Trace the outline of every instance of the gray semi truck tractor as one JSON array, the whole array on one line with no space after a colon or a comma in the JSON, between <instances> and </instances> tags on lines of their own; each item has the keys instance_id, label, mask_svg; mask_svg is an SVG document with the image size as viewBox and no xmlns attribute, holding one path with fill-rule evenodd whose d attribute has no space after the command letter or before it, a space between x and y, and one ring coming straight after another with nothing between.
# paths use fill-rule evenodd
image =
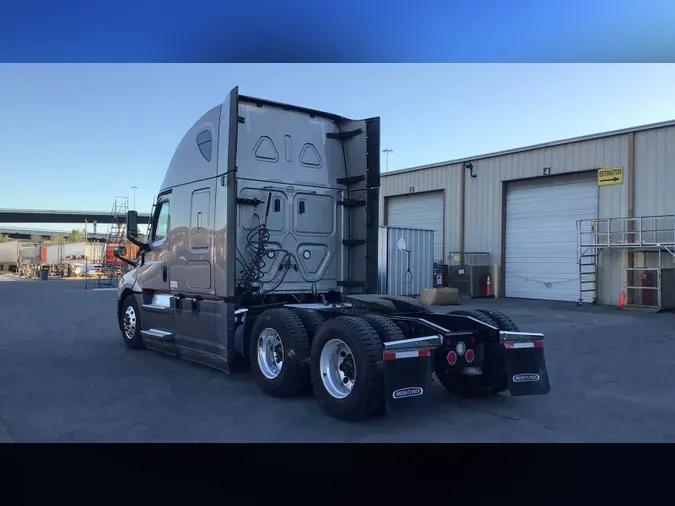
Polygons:
<instances>
[{"instance_id":1,"label":"gray semi truck tractor","mask_svg":"<svg viewBox=\"0 0 675 506\"><path fill-rule=\"evenodd\" d=\"M122 246L114 254L134 267L119 280L117 314L124 343L131 349L150 348L232 373L239 364L248 364L261 391L270 396L291 397L311 391L325 412L342 420L366 419L379 412L415 409L427 398L428 385L437 380L450 392L469 397L492 395L508 390L512 395L548 394L550 388L543 351L543 334L522 332L501 312L486 310L459 310L444 314L432 311L415 299L376 293L378 266L378 202L380 179L380 119L351 120L337 115L238 94L235 87L224 102L205 113L185 134L169 165L155 203L147 242L139 240L137 213L130 211L127 217L127 238L141 249L136 259L128 259Z\"/></svg>"}]
</instances>

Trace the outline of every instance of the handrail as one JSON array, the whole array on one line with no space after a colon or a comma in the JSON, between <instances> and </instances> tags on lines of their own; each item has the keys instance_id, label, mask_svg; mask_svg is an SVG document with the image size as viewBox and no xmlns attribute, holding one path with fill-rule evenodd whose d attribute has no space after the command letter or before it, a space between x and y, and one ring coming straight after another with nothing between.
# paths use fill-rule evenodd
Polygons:
<instances>
[{"instance_id":1,"label":"handrail","mask_svg":"<svg viewBox=\"0 0 675 506\"><path fill-rule=\"evenodd\" d=\"M578 248L601 248L660 248L667 249L675 247L675 215L608 218L581 220L577 221Z\"/></svg>"}]
</instances>

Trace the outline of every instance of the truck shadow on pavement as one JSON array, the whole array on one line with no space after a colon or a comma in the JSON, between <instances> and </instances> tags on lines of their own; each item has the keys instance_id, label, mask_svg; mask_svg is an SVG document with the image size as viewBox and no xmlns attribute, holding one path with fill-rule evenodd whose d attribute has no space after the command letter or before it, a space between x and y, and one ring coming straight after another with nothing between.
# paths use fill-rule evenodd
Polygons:
<instances>
[{"instance_id":1,"label":"truck shadow on pavement","mask_svg":"<svg viewBox=\"0 0 675 506\"><path fill-rule=\"evenodd\" d=\"M0 439L18 442L546 442L581 442L614 441L658 442L675 440L671 426L675 413L675 377L671 374L675 359L674 318L669 314L646 315L582 307L551 309L542 304L500 300L467 302L461 307L498 307L509 313L522 329L546 333L545 350L552 387L550 395L514 398L504 393L488 399L472 400L457 398L435 382L428 392L429 402L423 410L401 416L380 416L366 422L343 423L326 416L311 395L294 399L275 399L261 394L249 373L226 374L201 365L150 351L132 351L125 348L115 318L115 292L87 292L75 282L0 283L0 310L4 316L0 354L0 417L12 432L0 432Z\"/></svg>"}]
</instances>

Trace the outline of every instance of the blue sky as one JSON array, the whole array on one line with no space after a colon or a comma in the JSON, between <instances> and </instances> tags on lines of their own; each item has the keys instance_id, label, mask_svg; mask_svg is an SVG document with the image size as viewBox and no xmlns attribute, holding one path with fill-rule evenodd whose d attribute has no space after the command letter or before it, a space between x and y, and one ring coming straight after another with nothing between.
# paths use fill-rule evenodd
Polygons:
<instances>
[{"instance_id":1,"label":"blue sky","mask_svg":"<svg viewBox=\"0 0 675 506\"><path fill-rule=\"evenodd\" d=\"M355 118L375 116L382 117L382 147L394 150L388 163L391 170L675 118L675 64L402 64L262 65L208 64L99 64L0 65L0 176L0 208L77 209L109 209L116 195L132 195L131 185L139 186L136 197L138 211L148 211L174 150L186 130L209 108L222 101L228 90L238 84L242 93L324 110ZM34 224L27 227L62 229L68 226Z\"/></svg>"}]
</instances>

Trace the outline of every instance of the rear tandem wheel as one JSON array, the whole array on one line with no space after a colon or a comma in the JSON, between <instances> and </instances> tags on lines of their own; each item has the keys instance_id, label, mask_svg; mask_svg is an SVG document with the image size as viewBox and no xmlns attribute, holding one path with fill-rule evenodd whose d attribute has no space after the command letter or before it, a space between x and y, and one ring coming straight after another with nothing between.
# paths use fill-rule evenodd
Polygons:
<instances>
[{"instance_id":1,"label":"rear tandem wheel","mask_svg":"<svg viewBox=\"0 0 675 506\"><path fill-rule=\"evenodd\" d=\"M300 395L308 384L308 362L310 342L307 332L300 317L294 312L287 308L267 309L256 318L251 334L250 345L251 369L260 390L273 397L290 397Z\"/></svg>"},{"instance_id":2,"label":"rear tandem wheel","mask_svg":"<svg viewBox=\"0 0 675 506\"><path fill-rule=\"evenodd\" d=\"M377 331L366 319L353 316L341 316L324 322L318 330L313 340L310 358L310 377L315 396L322 409L331 416L340 420L351 421L368 419L384 408L384 377L382 364L383 348L382 340Z\"/></svg>"},{"instance_id":3,"label":"rear tandem wheel","mask_svg":"<svg viewBox=\"0 0 675 506\"><path fill-rule=\"evenodd\" d=\"M318 329L324 321L324 318L320 311L310 309L290 307L289 309L295 313L300 319L308 335L309 341L311 342Z\"/></svg>"},{"instance_id":4,"label":"rear tandem wheel","mask_svg":"<svg viewBox=\"0 0 675 506\"><path fill-rule=\"evenodd\" d=\"M500 311L496 310L482 309L478 309L476 310L484 314L493 321L496 326L501 330L505 331L520 332L518 327L513 320Z\"/></svg>"},{"instance_id":5,"label":"rear tandem wheel","mask_svg":"<svg viewBox=\"0 0 675 506\"><path fill-rule=\"evenodd\" d=\"M389 318L381 315L366 315L361 317L368 322L376 331L383 342L387 342L401 340L405 339L406 337L399 325Z\"/></svg>"}]
</instances>

